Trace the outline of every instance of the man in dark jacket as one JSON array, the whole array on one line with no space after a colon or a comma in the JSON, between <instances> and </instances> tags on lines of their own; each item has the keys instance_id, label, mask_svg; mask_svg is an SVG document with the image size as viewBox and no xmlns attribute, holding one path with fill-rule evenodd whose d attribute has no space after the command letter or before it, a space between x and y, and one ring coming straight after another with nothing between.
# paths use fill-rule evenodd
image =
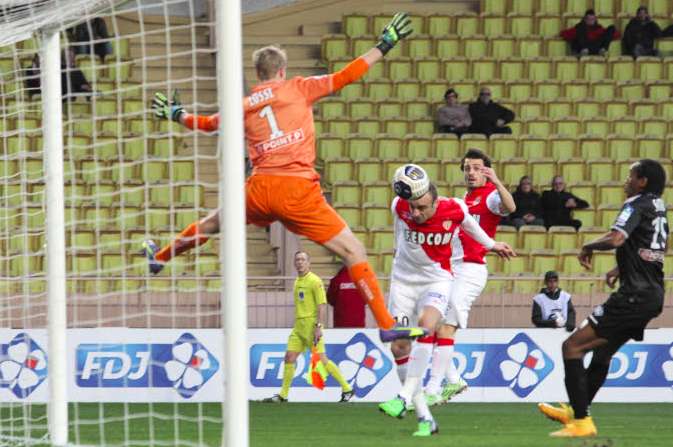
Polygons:
<instances>
[{"instance_id":1,"label":"man in dark jacket","mask_svg":"<svg viewBox=\"0 0 673 447\"><path fill-rule=\"evenodd\" d=\"M346 265L331 279L327 293L327 301L334 308L333 323L333 328L360 328L365 327L365 304L358 291L349 274Z\"/></svg>"},{"instance_id":2,"label":"man in dark jacket","mask_svg":"<svg viewBox=\"0 0 673 447\"><path fill-rule=\"evenodd\" d=\"M505 125L514 120L515 114L510 110L492 101L490 88L484 87L480 89L479 98L469 106L469 111L472 121L470 128L470 132L484 134L488 136L495 133L504 134L512 134L511 128Z\"/></svg>"},{"instance_id":3,"label":"man in dark jacket","mask_svg":"<svg viewBox=\"0 0 673 447\"><path fill-rule=\"evenodd\" d=\"M630 20L625 29L622 41L622 49L624 54L636 57L643 56L658 56L658 50L654 47L655 39L662 37L662 32L657 23L650 19L647 7L642 6L637 9L636 17Z\"/></svg>"},{"instance_id":4,"label":"man in dark jacket","mask_svg":"<svg viewBox=\"0 0 673 447\"><path fill-rule=\"evenodd\" d=\"M532 189L532 182L530 176L523 176L516 190L512 195L516 206L516 210L509 217L506 221L501 221L501 225L508 225L515 226L518 230L521 226L528 225L544 225L544 221L542 218L541 199L539 194Z\"/></svg>"},{"instance_id":5,"label":"man in dark jacket","mask_svg":"<svg viewBox=\"0 0 673 447\"><path fill-rule=\"evenodd\" d=\"M589 203L573 195L565 190L565 183L562 176L555 176L552 181L552 189L543 192L541 200L543 213L544 223L547 228L554 226L572 226L577 230L581 227L582 222L571 217L572 209L583 209L589 207Z\"/></svg>"},{"instance_id":6,"label":"man in dark jacket","mask_svg":"<svg viewBox=\"0 0 673 447\"><path fill-rule=\"evenodd\" d=\"M583 19L573 27L562 31L560 36L570 44L572 52L580 56L593 55L605 55L608 51L609 46L612 40L619 39L620 33L612 25L605 28L598 24L596 15L594 9L590 9L585 12Z\"/></svg>"},{"instance_id":7,"label":"man in dark jacket","mask_svg":"<svg viewBox=\"0 0 673 447\"><path fill-rule=\"evenodd\" d=\"M572 332L575 328L576 314L571 299L571 295L558 287L559 281L558 273L554 271L547 271L544 278L546 287L541 289L539 294L533 298L532 321L535 326L539 328L565 328L567 332Z\"/></svg>"}]
</instances>

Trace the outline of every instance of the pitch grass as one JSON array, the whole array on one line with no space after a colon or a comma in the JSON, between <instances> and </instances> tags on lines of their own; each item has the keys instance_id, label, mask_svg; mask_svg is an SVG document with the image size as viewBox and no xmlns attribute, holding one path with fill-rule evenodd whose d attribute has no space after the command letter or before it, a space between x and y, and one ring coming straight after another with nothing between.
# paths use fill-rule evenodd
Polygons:
<instances>
[{"instance_id":1,"label":"pitch grass","mask_svg":"<svg viewBox=\"0 0 673 447\"><path fill-rule=\"evenodd\" d=\"M417 426L412 413L402 420L392 419L378 412L375 404L273 404L251 403L250 424L250 445L256 447L365 447L444 446L479 447L524 447L528 446L575 447L673 447L673 404L596 404L591 408L600 434L595 438L574 440L550 439L547 434L561 426L539 415L535 404L452 404L433 409L441 433L428 439L411 438L411 434ZM69 406L71 421L78 421L77 426L71 425L70 443L83 445L196 445L221 446L221 407L217 404L181 404L81 404ZM27 434L24 430L27 420L33 428L29 438L39 439L46 433L45 405L24 406L0 404L0 445L7 445L7 436L23 438ZM23 445L19 442L10 445Z\"/></svg>"}]
</instances>

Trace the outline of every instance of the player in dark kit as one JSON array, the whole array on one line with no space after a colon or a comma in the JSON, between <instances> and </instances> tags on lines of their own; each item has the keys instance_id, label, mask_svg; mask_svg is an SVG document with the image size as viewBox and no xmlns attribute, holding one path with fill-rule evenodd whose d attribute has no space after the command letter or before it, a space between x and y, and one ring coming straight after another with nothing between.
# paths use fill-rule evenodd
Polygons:
<instances>
[{"instance_id":1,"label":"player in dark kit","mask_svg":"<svg viewBox=\"0 0 673 447\"><path fill-rule=\"evenodd\" d=\"M606 282L612 289L618 279L620 283L619 289L611 295L605 303L596 307L588 318L588 324L569 337L563 344L563 354L565 370L565 383L570 405L563 404L559 407L541 403L537 406L544 415L563 424L564 428L549 434L554 437L580 437L597 435L597 431L589 412L589 406L606 378L612 356L630 339L641 341L648 322L662 312L664 296L663 267L667 236L669 230L666 215L666 206L661 199L666 179L665 171L659 162L649 159L643 159L632 165L624 187L627 198L610 231L603 236L583 246L579 256L580 263L586 268L590 268L593 250L616 250L617 266L606 274ZM594 353L588 370L583 367L583 356L590 351Z\"/></svg>"}]
</instances>

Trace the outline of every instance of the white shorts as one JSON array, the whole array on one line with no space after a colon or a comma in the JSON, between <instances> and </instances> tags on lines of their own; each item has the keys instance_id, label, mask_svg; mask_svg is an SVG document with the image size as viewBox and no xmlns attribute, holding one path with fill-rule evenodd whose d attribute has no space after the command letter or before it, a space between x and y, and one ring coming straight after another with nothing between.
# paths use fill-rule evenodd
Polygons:
<instances>
[{"instance_id":1,"label":"white shorts","mask_svg":"<svg viewBox=\"0 0 673 447\"><path fill-rule=\"evenodd\" d=\"M445 281L439 281L425 285L412 285L392 280L390 286L389 300L388 307L391 314L397 321L405 325L416 326L420 315L424 307L429 306L438 310L443 317L449 303L449 299L453 285L453 281L449 280Z\"/></svg>"},{"instance_id":2,"label":"white shorts","mask_svg":"<svg viewBox=\"0 0 673 447\"><path fill-rule=\"evenodd\" d=\"M452 291L443 321L443 323L463 329L467 327L469 312L472 304L481 294L486 284L488 276L488 271L486 265L469 262L460 262L452 265L452 270L455 276Z\"/></svg>"}]
</instances>

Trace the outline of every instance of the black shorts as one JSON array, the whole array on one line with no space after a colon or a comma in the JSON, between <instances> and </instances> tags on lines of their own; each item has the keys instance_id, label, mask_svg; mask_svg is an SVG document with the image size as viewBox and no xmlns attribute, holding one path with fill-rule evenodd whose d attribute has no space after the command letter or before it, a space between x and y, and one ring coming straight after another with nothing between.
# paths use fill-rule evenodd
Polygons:
<instances>
[{"instance_id":1,"label":"black shorts","mask_svg":"<svg viewBox=\"0 0 673 447\"><path fill-rule=\"evenodd\" d=\"M596 307L588 317L589 324L593 327L599 337L611 340L629 338L639 341L643 341L644 330L649 322L661 313L663 304L663 295L660 300L650 296L646 298L633 295L623 295L619 291L612 294L605 303Z\"/></svg>"}]
</instances>

